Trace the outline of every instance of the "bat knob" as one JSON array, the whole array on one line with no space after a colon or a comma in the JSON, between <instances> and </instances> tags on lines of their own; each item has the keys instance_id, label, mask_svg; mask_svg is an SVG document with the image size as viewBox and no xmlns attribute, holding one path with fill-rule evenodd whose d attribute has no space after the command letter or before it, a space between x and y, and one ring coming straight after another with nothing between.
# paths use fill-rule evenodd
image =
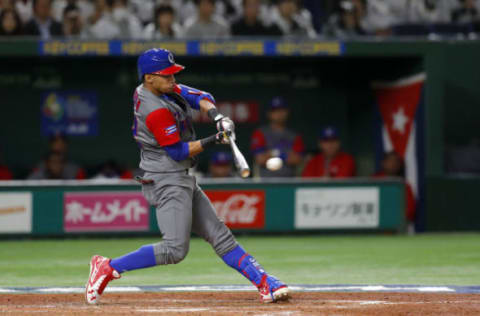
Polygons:
<instances>
[{"instance_id":1,"label":"bat knob","mask_svg":"<svg viewBox=\"0 0 480 316\"><path fill-rule=\"evenodd\" d=\"M249 177L250 173L250 169L245 169L241 170L240 174L242 178L246 178Z\"/></svg>"}]
</instances>

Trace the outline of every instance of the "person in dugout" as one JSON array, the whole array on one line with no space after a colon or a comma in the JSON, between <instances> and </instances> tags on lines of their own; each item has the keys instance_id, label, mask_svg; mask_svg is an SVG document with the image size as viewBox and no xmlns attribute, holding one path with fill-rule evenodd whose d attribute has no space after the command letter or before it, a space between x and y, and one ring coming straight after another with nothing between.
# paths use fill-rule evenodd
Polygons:
<instances>
[{"instance_id":1,"label":"person in dugout","mask_svg":"<svg viewBox=\"0 0 480 316\"><path fill-rule=\"evenodd\" d=\"M327 126L321 130L318 142L318 146L320 150L320 153L311 158L306 165L302 173L302 177L342 178L354 177L355 173L355 164L353 156L341 150L341 143L337 128L333 126Z\"/></svg>"}]
</instances>

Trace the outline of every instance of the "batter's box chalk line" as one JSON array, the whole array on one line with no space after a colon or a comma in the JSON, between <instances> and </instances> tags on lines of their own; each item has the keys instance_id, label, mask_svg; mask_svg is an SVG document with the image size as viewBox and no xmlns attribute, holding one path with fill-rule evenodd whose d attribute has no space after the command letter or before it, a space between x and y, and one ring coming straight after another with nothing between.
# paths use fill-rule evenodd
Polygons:
<instances>
[{"instance_id":1,"label":"batter's box chalk line","mask_svg":"<svg viewBox=\"0 0 480 316\"><path fill-rule=\"evenodd\" d=\"M480 294L480 286L454 286L408 285L353 285L349 284L331 285L303 284L293 284L288 287L294 292L389 292L412 293L452 293L475 294ZM256 291L257 289L250 285L169 285L167 286L116 286L108 287L104 292L111 293L152 292L221 292L244 291ZM71 294L84 293L84 287L0 287L0 294L32 293L53 294Z\"/></svg>"}]
</instances>

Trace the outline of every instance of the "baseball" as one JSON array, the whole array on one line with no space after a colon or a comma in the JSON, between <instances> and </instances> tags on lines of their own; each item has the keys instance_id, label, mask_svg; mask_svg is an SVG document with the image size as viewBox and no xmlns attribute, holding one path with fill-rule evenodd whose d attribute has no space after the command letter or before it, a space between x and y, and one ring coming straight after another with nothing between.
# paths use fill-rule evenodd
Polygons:
<instances>
[{"instance_id":1,"label":"baseball","mask_svg":"<svg viewBox=\"0 0 480 316\"><path fill-rule=\"evenodd\" d=\"M267 160L266 165L267 169L271 170L272 171L276 171L282 168L283 164L283 162L281 158L277 157L273 157Z\"/></svg>"}]
</instances>

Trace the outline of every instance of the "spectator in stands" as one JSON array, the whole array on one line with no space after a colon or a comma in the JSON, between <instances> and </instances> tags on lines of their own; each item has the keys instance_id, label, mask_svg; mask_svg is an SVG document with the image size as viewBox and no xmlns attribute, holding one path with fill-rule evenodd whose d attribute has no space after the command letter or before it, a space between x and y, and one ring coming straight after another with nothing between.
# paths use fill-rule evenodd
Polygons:
<instances>
[{"instance_id":1,"label":"spectator in stands","mask_svg":"<svg viewBox=\"0 0 480 316\"><path fill-rule=\"evenodd\" d=\"M133 174L131 171L121 168L115 160L111 159L101 165L98 172L97 172L95 176L91 177L94 179L133 179Z\"/></svg>"},{"instance_id":2,"label":"spectator in stands","mask_svg":"<svg viewBox=\"0 0 480 316\"><path fill-rule=\"evenodd\" d=\"M360 21L362 27L367 33L377 35L382 35L382 36L391 34L391 28L396 22L396 20L392 13L390 3L384 0L373 0L367 1L357 1L363 3L365 7L364 14Z\"/></svg>"},{"instance_id":3,"label":"spectator in stands","mask_svg":"<svg viewBox=\"0 0 480 316\"><path fill-rule=\"evenodd\" d=\"M427 24L444 23L449 23L450 19L448 12L448 8L445 1L433 0L420 0L416 1L411 1L409 8L409 23L423 23Z\"/></svg>"},{"instance_id":4,"label":"spectator in stands","mask_svg":"<svg viewBox=\"0 0 480 316\"><path fill-rule=\"evenodd\" d=\"M0 151L0 180L12 180L13 178L13 176L11 172L8 167L4 164L1 153Z\"/></svg>"},{"instance_id":5,"label":"spectator in stands","mask_svg":"<svg viewBox=\"0 0 480 316\"><path fill-rule=\"evenodd\" d=\"M452 11L451 17L451 21L455 23L472 23L480 21L480 17L479 10L478 6L480 6L480 2L477 0L458 0L460 6Z\"/></svg>"},{"instance_id":6,"label":"spectator in stands","mask_svg":"<svg viewBox=\"0 0 480 316\"><path fill-rule=\"evenodd\" d=\"M300 10L297 0L277 0L277 5L272 8L270 21L272 25L274 25L280 29L285 36L298 36L314 38L317 35L312 25L311 16L307 10Z\"/></svg>"},{"instance_id":7,"label":"spectator in stands","mask_svg":"<svg viewBox=\"0 0 480 316\"><path fill-rule=\"evenodd\" d=\"M15 8L19 15L22 22L22 24L26 24L32 17L33 11L33 0L16 0L15 3Z\"/></svg>"},{"instance_id":8,"label":"spectator in stands","mask_svg":"<svg viewBox=\"0 0 480 316\"><path fill-rule=\"evenodd\" d=\"M230 32L229 26L223 18L214 14L215 4L215 0L194 0L197 6L198 12L196 16L192 17L185 22L185 36L188 38L224 38L229 36Z\"/></svg>"},{"instance_id":9,"label":"spectator in stands","mask_svg":"<svg viewBox=\"0 0 480 316\"><path fill-rule=\"evenodd\" d=\"M208 174L206 176L208 177L217 178L234 177L233 168L233 158L231 153L227 152L221 152L215 152L210 158Z\"/></svg>"},{"instance_id":10,"label":"spectator in stands","mask_svg":"<svg viewBox=\"0 0 480 316\"><path fill-rule=\"evenodd\" d=\"M17 36L23 34L22 25L20 18L16 11L13 9L3 9L0 14L0 36Z\"/></svg>"},{"instance_id":11,"label":"spectator in stands","mask_svg":"<svg viewBox=\"0 0 480 316\"><path fill-rule=\"evenodd\" d=\"M279 97L275 97L271 102L268 110L267 117L269 121L269 125L260 128L253 132L251 143L251 150L254 156L255 165L258 170L258 175L262 177L291 177L296 175L297 168L302 162L304 150L304 144L300 135L293 131L287 128L287 123L289 115L289 109L287 104L283 98ZM266 161L273 157L280 157L283 161L283 167L276 171L271 171L266 168Z\"/></svg>"},{"instance_id":12,"label":"spectator in stands","mask_svg":"<svg viewBox=\"0 0 480 316\"><path fill-rule=\"evenodd\" d=\"M56 180L81 179L85 179L85 175L82 169L76 168L72 165L67 163L65 159L65 156L60 153L56 152L50 152L46 157L43 164L41 164L41 167L36 170L27 178L33 180Z\"/></svg>"},{"instance_id":13,"label":"spectator in stands","mask_svg":"<svg viewBox=\"0 0 480 316\"><path fill-rule=\"evenodd\" d=\"M381 170L372 176L376 178L391 177L405 177L404 170L404 162L402 158L396 153L392 151L385 154L381 164ZM413 223L415 218L416 203L412 188L407 182L405 182L406 206L406 218L409 223Z\"/></svg>"},{"instance_id":14,"label":"spectator in stands","mask_svg":"<svg viewBox=\"0 0 480 316\"><path fill-rule=\"evenodd\" d=\"M129 6L130 10L136 15L144 26L148 25L150 22L154 21L155 4L162 5L168 5L168 3L163 3L166 1L162 0L157 1L151 0L129 0ZM182 2L182 0L175 0L178 2Z\"/></svg>"},{"instance_id":15,"label":"spectator in stands","mask_svg":"<svg viewBox=\"0 0 480 316\"><path fill-rule=\"evenodd\" d=\"M42 39L48 39L54 36L59 36L63 35L62 29L62 25L53 19L51 13L51 0L33 0L33 17L25 26L25 34L27 35L38 36Z\"/></svg>"},{"instance_id":16,"label":"spectator in stands","mask_svg":"<svg viewBox=\"0 0 480 316\"><path fill-rule=\"evenodd\" d=\"M63 32L65 37L80 37L85 34L82 31L83 24L79 8L72 4L65 7L63 15Z\"/></svg>"},{"instance_id":17,"label":"spectator in stands","mask_svg":"<svg viewBox=\"0 0 480 316\"><path fill-rule=\"evenodd\" d=\"M319 148L321 152L312 158L306 165L302 173L302 177L312 177L335 178L344 178L353 177L355 174L355 165L353 157L349 154L341 151L341 144L337 129L332 126L327 126L321 130L320 137L318 143Z\"/></svg>"},{"instance_id":18,"label":"spectator in stands","mask_svg":"<svg viewBox=\"0 0 480 316\"><path fill-rule=\"evenodd\" d=\"M47 174L56 174L55 172L59 167L60 163L62 166L62 171L63 176L73 179L85 179L86 177L85 171L76 164L67 160L68 154L68 144L67 140L65 136L61 134L55 134L50 137L49 142L49 153L46 159L40 163L38 165L34 170L31 176L39 177L43 177ZM46 166L48 161L53 165L51 166ZM58 156L51 157L51 161L49 159L54 153ZM51 167L54 169L48 169ZM53 173L49 172L53 170Z\"/></svg>"},{"instance_id":19,"label":"spectator in stands","mask_svg":"<svg viewBox=\"0 0 480 316\"><path fill-rule=\"evenodd\" d=\"M146 26L144 31L144 35L145 39L154 39L173 38L177 38L181 37L183 32L182 28L179 24L175 22L175 13L173 7L169 5L161 5L155 9L155 16L154 21Z\"/></svg>"},{"instance_id":20,"label":"spectator in stands","mask_svg":"<svg viewBox=\"0 0 480 316\"><path fill-rule=\"evenodd\" d=\"M365 32L361 26L359 18L361 15L360 9L355 2L350 0L340 2L336 14L331 15L327 24L324 28L324 32L326 36L334 37L339 38L350 38L355 37L361 35L365 35Z\"/></svg>"},{"instance_id":21,"label":"spectator in stands","mask_svg":"<svg viewBox=\"0 0 480 316\"><path fill-rule=\"evenodd\" d=\"M278 36L282 35L282 31L275 25L270 26L266 26L259 18L260 8L260 0L243 0L243 16L232 24L231 30L233 35L238 36Z\"/></svg>"},{"instance_id":22,"label":"spectator in stands","mask_svg":"<svg viewBox=\"0 0 480 316\"><path fill-rule=\"evenodd\" d=\"M63 20L65 8L68 6L73 6L77 7L80 14L81 22L87 21L90 16L94 13L94 7L92 1L86 0L54 0L52 4L53 16L57 21Z\"/></svg>"},{"instance_id":23,"label":"spectator in stands","mask_svg":"<svg viewBox=\"0 0 480 316\"><path fill-rule=\"evenodd\" d=\"M92 19L93 24L90 26L89 33L91 37L101 39L113 39L124 38L137 39L141 38L143 29L140 21L133 13L128 10L128 0L97 0L95 12Z\"/></svg>"}]
</instances>

